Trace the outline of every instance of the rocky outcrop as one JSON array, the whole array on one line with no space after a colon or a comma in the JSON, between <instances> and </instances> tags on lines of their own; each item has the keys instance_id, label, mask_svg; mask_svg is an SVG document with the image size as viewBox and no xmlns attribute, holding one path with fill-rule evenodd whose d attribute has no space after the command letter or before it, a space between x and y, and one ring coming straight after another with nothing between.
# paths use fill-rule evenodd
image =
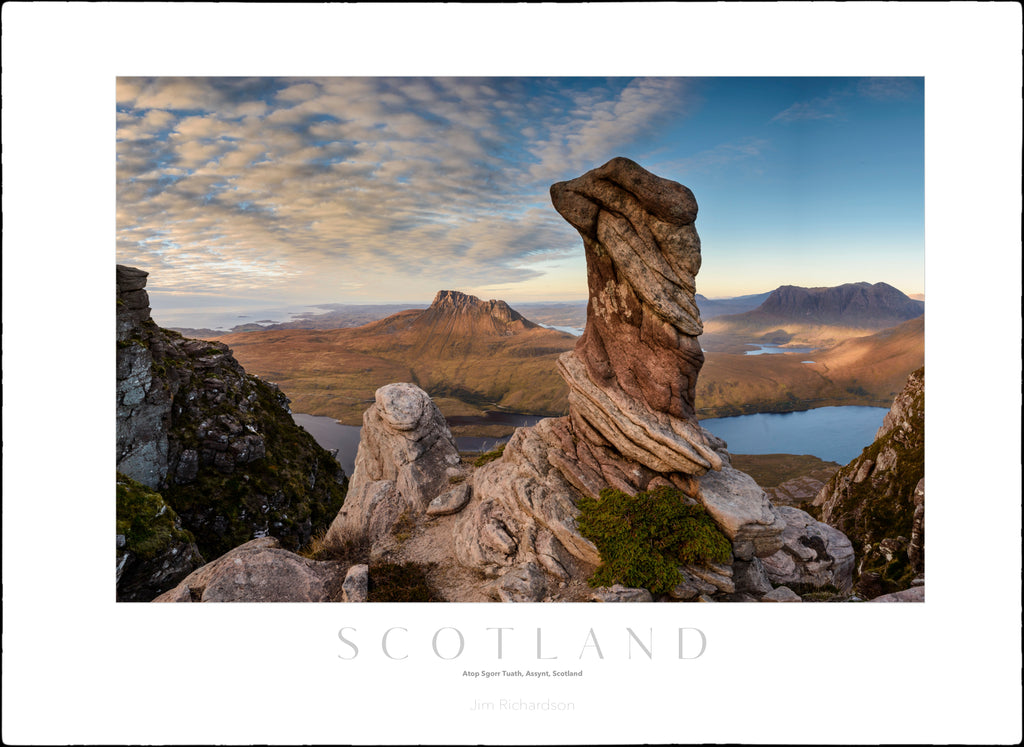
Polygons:
<instances>
[{"instance_id":1,"label":"rocky outcrop","mask_svg":"<svg viewBox=\"0 0 1024 747\"><path fill-rule=\"evenodd\" d=\"M794 507L782 506L777 509L785 521L786 527L782 535L783 547L775 553L760 560L770 582L777 585L793 585L819 587L831 586L844 594L853 590L854 551L850 540L840 531L815 519L805 512Z\"/></svg>"},{"instance_id":2,"label":"rocky outcrop","mask_svg":"<svg viewBox=\"0 0 1024 747\"><path fill-rule=\"evenodd\" d=\"M151 318L145 286L147 274L139 269L117 266L117 407L116 430L117 471L160 493L205 557L215 557L254 537L274 536L292 550L308 542L314 530L326 527L344 500L345 477L336 460L291 419L287 399L275 386L246 373L224 344L187 338L157 326Z\"/></svg>"},{"instance_id":3,"label":"rocky outcrop","mask_svg":"<svg viewBox=\"0 0 1024 747\"><path fill-rule=\"evenodd\" d=\"M376 392L374 405L365 412L359 446L345 504L333 521L324 540L325 546L337 548L365 543L377 548L390 536L396 523L404 515L416 518L426 514L432 503L462 475L461 462L452 434L438 408L424 391L412 384L396 383L381 388Z\"/></svg>"},{"instance_id":4,"label":"rocky outcrop","mask_svg":"<svg viewBox=\"0 0 1024 747\"><path fill-rule=\"evenodd\" d=\"M172 589L157 597L154 602L319 602L342 601L342 584L345 577L338 563L330 561L313 561L283 549L278 541L270 536L249 541L193 572Z\"/></svg>"},{"instance_id":5,"label":"rocky outcrop","mask_svg":"<svg viewBox=\"0 0 1024 747\"><path fill-rule=\"evenodd\" d=\"M823 521L841 531L850 538L857 556L856 580L858 593L868 597L907 589L913 580L923 574L924 562L924 368L912 373L904 388L894 401L872 443L860 456L838 471L829 483L814 500Z\"/></svg>"}]
</instances>

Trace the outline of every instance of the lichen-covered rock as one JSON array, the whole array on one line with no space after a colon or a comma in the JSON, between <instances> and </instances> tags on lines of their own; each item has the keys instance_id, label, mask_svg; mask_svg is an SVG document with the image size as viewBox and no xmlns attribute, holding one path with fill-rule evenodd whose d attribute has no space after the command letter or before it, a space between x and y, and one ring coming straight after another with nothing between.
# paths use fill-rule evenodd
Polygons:
<instances>
[{"instance_id":1,"label":"lichen-covered rock","mask_svg":"<svg viewBox=\"0 0 1024 747\"><path fill-rule=\"evenodd\" d=\"M832 586L842 592L849 592L853 587L854 554L851 542L842 532L815 519L805 512L795 507L783 506L777 508L785 523L785 530L781 536L783 547L772 555L760 559L770 581L774 584L810 585L815 587Z\"/></svg>"},{"instance_id":2,"label":"lichen-covered rock","mask_svg":"<svg viewBox=\"0 0 1024 747\"><path fill-rule=\"evenodd\" d=\"M342 601L350 603L362 603L368 601L369 572L369 566L365 564L357 564L349 568L342 585Z\"/></svg>"},{"instance_id":3,"label":"lichen-covered rock","mask_svg":"<svg viewBox=\"0 0 1024 747\"><path fill-rule=\"evenodd\" d=\"M277 539L266 537L247 542L190 574L175 587L152 600L156 602L319 602L340 601L344 576L341 564L331 561L314 561L283 549Z\"/></svg>"},{"instance_id":4,"label":"lichen-covered rock","mask_svg":"<svg viewBox=\"0 0 1024 747\"><path fill-rule=\"evenodd\" d=\"M148 602L164 590L173 586L205 562L190 532L182 528L179 517L165 502L159 493L123 475L118 474L116 515L117 535L116 595L118 601Z\"/></svg>"},{"instance_id":5,"label":"lichen-covered rock","mask_svg":"<svg viewBox=\"0 0 1024 747\"><path fill-rule=\"evenodd\" d=\"M324 529L342 505L346 478L337 461L291 418L286 397L275 386L245 373L224 344L187 338L160 327L151 318L145 286L148 273L137 269L117 266L117 390L116 447L117 471L159 492L194 537L202 555L213 558L254 537L275 536L293 550L308 543L314 530Z\"/></svg>"},{"instance_id":6,"label":"lichen-covered rock","mask_svg":"<svg viewBox=\"0 0 1024 747\"><path fill-rule=\"evenodd\" d=\"M596 589L590 596L590 601L594 602L613 603L638 603L653 602L653 597L651 592L646 589L626 587L620 584L616 584L610 587L604 587Z\"/></svg>"},{"instance_id":7,"label":"lichen-covered rock","mask_svg":"<svg viewBox=\"0 0 1024 747\"><path fill-rule=\"evenodd\" d=\"M450 479L461 474L460 459L451 431L437 407L423 390L413 384L398 383L379 388L375 395L375 404L366 410L354 469L345 503L333 521L323 542L329 547L343 547L348 543L368 541L371 545L385 537L405 511L416 517L425 515L432 500L450 486Z\"/></svg>"}]
</instances>

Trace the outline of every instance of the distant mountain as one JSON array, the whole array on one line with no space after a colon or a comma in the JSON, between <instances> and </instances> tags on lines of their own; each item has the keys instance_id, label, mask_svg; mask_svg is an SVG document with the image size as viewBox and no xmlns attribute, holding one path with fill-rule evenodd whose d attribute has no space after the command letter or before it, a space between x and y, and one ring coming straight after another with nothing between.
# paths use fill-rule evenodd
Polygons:
<instances>
[{"instance_id":1,"label":"distant mountain","mask_svg":"<svg viewBox=\"0 0 1024 747\"><path fill-rule=\"evenodd\" d=\"M717 317L705 325L705 333L710 336L709 342L718 343L724 338L752 343L761 342L780 344L801 342L814 345L835 344L850 337L862 335L901 324L924 314L924 302L915 300L888 284L859 282L832 287L808 288L786 285L772 291L760 306L747 312Z\"/></svg>"},{"instance_id":2,"label":"distant mountain","mask_svg":"<svg viewBox=\"0 0 1024 747\"><path fill-rule=\"evenodd\" d=\"M427 309L406 310L360 327L328 330L267 330L220 335L216 338L230 346L237 360L249 370L279 384L292 401L293 411L334 417L356 426L378 387L402 381L418 384L436 399L445 415L475 415L492 408L542 415L561 414L567 403L567 389L554 364L558 355L574 346L576 338L569 334L539 326L499 299L486 301L457 291L441 290Z\"/></svg>"},{"instance_id":3,"label":"distant mountain","mask_svg":"<svg viewBox=\"0 0 1024 747\"><path fill-rule=\"evenodd\" d=\"M696 294L696 301L703 321L721 316L742 313L756 308L764 302L769 296L770 292L726 298L710 299L700 294Z\"/></svg>"},{"instance_id":4,"label":"distant mountain","mask_svg":"<svg viewBox=\"0 0 1024 747\"><path fill-rule=\"evenodd\" d=\"M885 283L872 284L861 282L831 287L809 288L787 285L772 291L759 307L742 314L731 315L730 321L749 321L772 324L782 324L793 322L880 329L893 326L924 314L924 303L910 298L899 290Z\"/></svg>"}]
</instances>

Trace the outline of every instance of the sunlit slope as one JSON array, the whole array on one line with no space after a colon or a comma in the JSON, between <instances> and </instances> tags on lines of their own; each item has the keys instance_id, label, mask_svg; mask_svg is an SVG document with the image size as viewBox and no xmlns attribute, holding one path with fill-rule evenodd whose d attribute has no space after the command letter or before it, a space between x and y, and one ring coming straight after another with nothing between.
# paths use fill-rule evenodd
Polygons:
<instances>
[{"instance_id":1,"label":"sunlit slope","mask_svg":"<svg viewBox=\"0 0 1024 747\"><path fill-rule=\"evenodd\" d=\"M292 411L331 416L356 426L378 387L401 380L416 383L433 396L446 415L473 414L496 408L543 415L561 415L567 406L567 389L555 366L556 357L576 344L573 336L534 325L502 302L485 302L460 294L453 298L440 294L429 309L405 311L358 328L330 330L285 330L231 334L217 338L231 346L237 359L250 371L279 384L292 401Z\"/></svg>"},{"instance_id":2,"label":"sunlit slope","mask_svg":"<svg viewBox=\"0 0 1024 747\"><path fill-rule=\"evenodd\" d=\"M696 401L699 417L715 417L759 412L786 411L836 405L865 405L888 406L910 373L924 363L924 318L920 317L870 335L848 339L834 347L811 353L793 353L751 356L736 354L708 352L698 383Z\"/></svg>"}]
</instances>

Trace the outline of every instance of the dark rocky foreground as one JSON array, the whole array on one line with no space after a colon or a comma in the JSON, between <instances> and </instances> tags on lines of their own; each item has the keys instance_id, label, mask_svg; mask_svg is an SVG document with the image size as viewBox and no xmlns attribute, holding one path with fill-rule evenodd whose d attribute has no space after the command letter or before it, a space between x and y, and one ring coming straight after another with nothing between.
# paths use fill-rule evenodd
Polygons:
<instances>
[{"instance_id":1,"label":"dark rocky foreground","mask_svg":"<svg viewBox=\"0 0 1024 747\"><path fill-rule=\"evenodd\" d=\"M342 504L346 478L334 458L292 421L286 398L275 386L245 373L224 344L188 339L156 325L150 317L145 271L117 266L117 469L119 477L118 548L118 599L128 600L148 599L173 585L197 566L199 556L211 559L254 537L271 536L293 550L309 542L314 530L329 523ZM157 547L148 533L171 512L181 533L151 532L166 538L165 544ZM146 552L139 551L142 536L147 536ZM139 497L145 489L152 497L147 501Z\"/></svg>"}]
</instances>

